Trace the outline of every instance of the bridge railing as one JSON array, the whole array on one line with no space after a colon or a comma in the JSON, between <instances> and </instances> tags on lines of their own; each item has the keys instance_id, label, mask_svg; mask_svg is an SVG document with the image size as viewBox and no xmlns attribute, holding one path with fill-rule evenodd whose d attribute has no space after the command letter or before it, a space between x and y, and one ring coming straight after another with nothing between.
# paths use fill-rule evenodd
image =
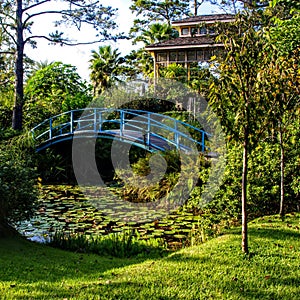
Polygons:
<instances>
[{"instance_id":1,"label":"bridge railing","mask_svg":"<svg viewBox=\"0 0 300 300\"><path fill-rule=\"evenodd\" d=\"M128 139L132 141L140 139L137 143L143 143L145 147L161 149L166 149L166 145L180 149L187 150L191 149L191 145L197 145L203 153L207 149L205 142L209 134L203 130L191 125L168 116L140 110L92 108L69 111L50 118L46 120L32 129L32 134L37 144L46 146L64 139L71 138L74 134L78 135L87 133L95 135L103 134L124 139ZM160 140L164 142L163 147L159 144ZM156 145L152 142L156 140ZM193 134L197 135L196 139Z\"/></svg>"},{"instance_id":2,"label":"bridge railing","mask_svg":"<svg viewBox=\"0 0 300 300\"><path fill-rule=\"evenodd\" d=\"M190 149L191 143L195 144L195 143L201 146L201 151L205 151L205 139L208 135L206 132L196 127L173 118L168 116L155 113L138 110L130 111L132 110L127 110L123 112L131 116L128 118L124 118L129 123L126 123L126 128L131 129L143 131L147 134L147 143L149 139L149 135L154 135L160 138L173 145L177 148L185 149ZM200 141L196 140L190 135L190 131L193 131L193 133L200 133L201 137Z\"/></svg>"}]
</instances>

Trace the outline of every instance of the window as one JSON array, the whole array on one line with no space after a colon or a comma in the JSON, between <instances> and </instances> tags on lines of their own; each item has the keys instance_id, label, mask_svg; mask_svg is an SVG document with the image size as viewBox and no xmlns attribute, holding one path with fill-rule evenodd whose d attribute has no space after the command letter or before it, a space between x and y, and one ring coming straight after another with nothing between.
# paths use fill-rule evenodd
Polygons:
<instances>
[{"instance_id":1,"label":"window","mask_svg":"<svg viewBox=\"0 0 300 300\"><path fill-rule=\"evenodd\" d=\"M191 27L191 35L193 36L197 34L198 34L198 28L194 27Z\"/></svg>"},{"instance_id":2,"label":"window","mask_svg":"<svg viewBox=\"0 0 300 300\"><path fill-rule=\"evenodd\" d=\"M204 54L204 60L206 61L211 60L209 59L213 56L212 49L205 49Z\"/></svg>"},{"instance_id":3,"label":"window","mask_svg":"<svg viewBox=\"0 0 300 300\"><path fill-rule=\"evenodd\" d=\"M170 60L171 62L175 62L177 59L177 52L175 51L171 51L170 54Z\"/></svg>"},{"instance_id":4,"label":"window","mask_svg":"<svg viewBox=\"0 0 300 300\"><path fill-rule=\"evenodd\" d=\"M167 67L168 64L165 62L160 62L159 64L159 68L160 67L164 68Z\"/></svg>"},{"instance_id":5,"label":"window","mask_svg":"<svg viewBox=\"0 0 300 300\"><path fill-rule=\"evenodd\" d=\"M215 28L211 26L208 28L209 35L210 34L214 34L215 32Z\"/></svg>"},{"instance_id":6,"label":"window","mask_svg":"<svg viewBox=\"0 0 300 300\"><path fill-rule=\"evenodd\" d=\"M200 34L207 34L207 31L206 26L205 28L204 26L200 28Z\"/></svg>"},{"instance_id":7,"label":"window","mask_svg":"<svg viewBox=\"0 0 300 300\"><path fill-rule=\"evenodd\" d=\"M203 50L198 50L197 53L197 60L199 61L203 61L204 59L204 54Z\"/></svg>"},{"instance_id":8,"label":"window","mask_svg":"<svg viewBox=\"0 0 300 300\"><path fill-rule=\"evenodd\" d=\"M158 62L167 61L167 53L165 52L160 52L158 53L157 54L157 60Z\"/></svg>"},{"instance_id":9,"label":"window","mask_svg":"<svg viewBox=\"0 0 300 300\"><path fill-rule=\"evenodd\" d=\"M183 51L179 51L178 54L178 61L185 61L185 52Z\"/></svg>"},{"instance_id":10,"label":"window","mask_svg":"<svg viewBox=\"0 0 300 300\"><path fill-rule=\"evenodd\" d=\"M189 33L189 28L182 28L181 30L181 34L184 35L188 35Z\"/></svg>"},{"instance_id":11,"label":"window","mask_svg":"<svg viewBox=\"0 0 300 300\"><path fill-rule=\"evenodd\" d=\"M188 61L195 61L196 59L196 52L194 51L188 51L187 55L188 59Z\"/></svg>"}]
</instances>

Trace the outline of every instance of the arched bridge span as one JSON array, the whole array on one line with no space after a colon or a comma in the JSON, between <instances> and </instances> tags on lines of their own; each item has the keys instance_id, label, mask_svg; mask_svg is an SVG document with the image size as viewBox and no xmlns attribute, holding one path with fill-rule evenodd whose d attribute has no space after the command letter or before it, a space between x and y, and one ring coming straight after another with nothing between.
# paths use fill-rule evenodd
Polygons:
<instances>
[{"instance_id":1,"label":"arched bridge span","mask_svg":"<svg viewBox=\"0 0 300 300\"><path fill-rule=\"evenodd\" d=\"M165 115L141 110L121 109L90 108L69 111L52 117L42 122L31 130L33 137L37 144L37 152L45 149L57 143L76 138L97 137L121 140L145 149L149 151L164 151L172 149L177 149L189 152L197 146L198 151L204 152L209 150L205 143L209 134L203 130L191 125Z\"/></svg>"}]
</instances>

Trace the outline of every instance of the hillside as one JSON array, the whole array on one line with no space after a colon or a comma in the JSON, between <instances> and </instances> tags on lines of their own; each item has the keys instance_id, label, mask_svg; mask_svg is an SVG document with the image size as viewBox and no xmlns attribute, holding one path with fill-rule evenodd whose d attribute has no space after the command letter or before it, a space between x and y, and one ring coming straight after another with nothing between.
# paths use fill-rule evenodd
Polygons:
<instances>
[{"instance_id":1,"label":"hillside","mask_svg":"<svg viewBox=\"0 0 300 300\"><path fill-rule=\"evenodd\" d=\"M0 239L0 299L158 299L290 299L299 299L300 291L300 214L289 214L283 223L276 216L264 217L251 222L249 228L249 237L250 253L247 257L240 252L240 229L235 227L217 238L211 240L204 244L180 250L160 259L140 258L123 259L86 254L68 252L29 242L22 239Z\"/></svg>"}]
</instances>

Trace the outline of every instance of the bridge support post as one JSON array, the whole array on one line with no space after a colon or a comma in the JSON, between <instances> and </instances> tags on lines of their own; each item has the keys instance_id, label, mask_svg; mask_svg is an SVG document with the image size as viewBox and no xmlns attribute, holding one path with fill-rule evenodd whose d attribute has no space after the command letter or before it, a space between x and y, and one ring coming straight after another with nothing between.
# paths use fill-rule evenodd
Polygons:
<instances>
[{"instance_id":1,"label":"bridge support post","mask_svg":"<svg viewBox=\"0 0 300 300\"><path fill-rule=\"evenodd\" d=\"M74 115L72 110L70 113L70 133L73 134L74 128L73 129L74 125Z\"/></svg>"},{"instance_id":2,"label":"bridge support post","mask_svg":"<svg viewBox=\"0 0 300 300\"><path fill-rule=\"evenodd\" d=\"M97 131L97 110L98 109L94 108L94 133L98 132Z\"/></svg>"},{"instance_id":3,"label":"bridge support post","mask_svg":"<svg viewBox=\"0 0 300 300\"><path fill-rule=\"evenodd\" d=\"M99 128L98 129L100 133L102 130L102 121L103 123L102 116L102 111L99 111Z\"/></svg>"},{"instance_id":4,"label":"bridge support post","mask_svg":"<svg viewBox=\"0 0 300 300\"><path fill-rule=\"evenodd\" d=\"M175 129L174 134L174 141L177 149L181 148L180 147L179 142L178 127L177 124L177 120L174 120L174 131Z\"/></svg>"},{"instance_id":5,"label":"bridge support post","mask_svg":"<svg viewBox=\"0 0 300 300\"><path fill-rule=\"evenodd\" d=\"M124 136L124 130L125 124L124 115L124 111L121 110L120 113L120 136Z\"/></svg>"},{"instance_id":6,"label":"bridge support post","mask_svg":"<svg viewBox=\"0 0 300 300\"><path fill-rule=\"evenodd\" d=\"M52 124L53 122L51 117L49 120L49 138L51 141L52 137Z\"/></svg>"},{"instance_id":7,"label":"bridge support post","mask_svg":"<svg viewBox=\"0 0 300 300\"><path fill-rule=\"evenodd\" d=\"M146 146L148 146L149 148L150 144L150 140L151 124L151 114L148 112L147 120L148 119L147 125L146 140Z\"/></svg>"}]
</instances>

